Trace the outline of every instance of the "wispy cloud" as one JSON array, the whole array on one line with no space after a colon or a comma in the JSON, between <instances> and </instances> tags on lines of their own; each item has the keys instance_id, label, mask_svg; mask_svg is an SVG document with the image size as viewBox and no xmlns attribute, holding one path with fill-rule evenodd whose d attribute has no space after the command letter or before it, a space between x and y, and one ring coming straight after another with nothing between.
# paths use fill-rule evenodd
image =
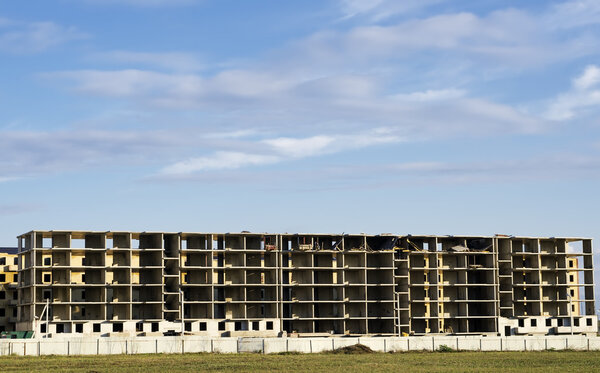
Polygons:
<instances>
[{"instance_id":1,"label":"wispy cloud","mask_svg":"<svg viewBox=\"0 0 600 373\"><path fill-rule=\"evenodd\" d=\"M422 9L433 4L441 2L445 0L406 0L402 1L390 0L339 0L339 6L343 15L343 19L355 18L360 17L365 17L373 21L379 21L399 14L403 14Z\"/></svg>"},{"instance_id":2,"label":"wispy cloud","mask_svg":"<svg viewBox=\"0 0 600 373\"><path fill-rule=\"evenodd\" d=\"M267 165L287 161L363 148L379 144L387 144L402 141L399 137L390 133L385 129L379 129L370 133L347 135L319 135L306 138L294 138L288 137L270 138L247 144L247 148L254 148L255 153L231 151L218 151L211 155L191 158L177 162L162 169L158 176L160 178L184 178L199 172L219 170L237 169L243 167Z\"/></svg>"},{"instance_id":3,"label":"wispy cloud","mask_svg":"<svg viewBox=\"0 0 600 373\"><path fill-rule=\"evenodd\" d=\"M414 56L420 53L446 53L446 58L453 57L464 59L482 59L488 69L504 66L511 66L517 68L536 67L596 53L594 48L600 45L599 37L575 28L569 33L563 33L553 27L546 17L540 17L522 10L514 9L494 11L485 15L478 15L468 12L442 14L421 18L415 18L384 25L372 25L356 27L347 32L318 32L303 43L308 54L317 58L324 55L346 59L350 57L354 60L361 61L368 57L367 63L383 59L395 60L400 57ZM562 15L556 14L556 18L561 19ZM336 55L332 55L331 51L335 51Z\"/></svg>"},{"instance_id":4,"label":"wispy cloud","mask_svg":"<svg viewBox=\"0 0 600 373\"><path fill-rule=\"evenodd\" d=\"M91 60L116 64L120 66L130 66L135 68L144 67L149 67L181 72L190 71L196 71L201 70L204 66L198 57L194 54L182 52L139 52L119 50L105 52L92 54L89 59Z\"/></svg>"},{"instance_id":5,"label":"wispy cloud","mask_svg":"<svg viewBox=\"0 0 600 373\"><path fill-rule=\"evenodd\" d=\"M260 167L268 164L245 165L235 168L204 169L186 173L161 174L151 178L154 181L186 181L216 184L235 184L254 185L261 188L277 190L281 188L298 191L359 189L377 189L428 186L500 184L514 184L516 180L523 182L563 180L568 177L574 180L585 179L590 181L590 175L600 175L600 157L560 153L509 159L467 160L462 161L442 159L428 161L390 162L381 161L376 164L361 162L354 164L345 164L322 162L305 167ZM317 183L307 183L306 180L318 180Z\"/></svg>"},{"instance_id":6,"label":"wispy cloud","mask_svg":"<svg viewBox=\"0 0 600 373\"><path fill-rule=\"evenodd\" d=\"M110 71L87 70L46 74L50 78L73 81L75 90L88 94L117 98L126 98L154 107L178 110L184 108L201 110L228 118L227 123L232 131L244 130L248 127L283 133L292 128L300 129L306 134L312 134L319 128L336 133L341 127L354 131L364 131L379 127L393 128L404 135L425 137L519 132L532 132L542 127L540 121L509 106L469 97L466 91L454 88L388 94L389 89L378 76L358 75L333 75L326 77L247 70L233 70L223 71L213 76L194 74L163 73L143 70L130 70Z\"/></svg>"},{"instance_id":7,"label":"wispy cloud","mask_svg":"<svg viewBox=\"0 0 600 373\"><path fill-rule=\"evenodd\" d=\"M272 163L279 161L279 158L275 156L252 154L237 152L229 152L219 151L210 156L191 158L163 168L161 174L165 176L183 176L202 171L228 169L236 169L244 166L255 165L260 165Z\"/></svg>"},{"instance_id":8,"label":"wispy cloud","mask_svg":"<svg viewBox=\"0 0 600 373\"><path fill-rule=\"evenodd\" d=\"M395 143L402 141L401 137L394 134L393 131L384 128L380 128L368 133L345 135L319 135L306 138L297 138L283 137L261 140L276 152L284 156L292 158L301 158L326 154L335 153L352 149L367 147L380 144Z\"/></svg>"},{"instance_id":9,"label":"wispy cloud","mask_svg":"<svg viewBox=\"0 0 600 373\"><path fill-rule=\"evenodd\" d=\"M544 21L548 23L549 26L559 29L578 27L581 27L600 23L600 3L595 0L573 0L554 4L548 13L544 15Z\"/></svg>"},{"instance_id":10,"label":"wispy cloud","mask_svg":"<svg viewBox=\"0 0 600 373\"><path fill-rule=\"evenodd\" d=\"M186 147L178 148L164 145L164 154L168 154L156 168L160 177L188 176L219 170L243 170L370 147L403 142L514 134L529 134L545 130L551 123L546 119L569 118L577 107L594 105L599 72L594 65L573 82L573 92L586 94L586 100L575 103L573 98L558 98L552 115L544 117L527 113L514 106L489 97L477 97L477 90L471 90L468 83L496 68L513 73L597 53L600 39L584 29L591 21L571 25L569 33L561 34L555 23L561 16L557 7L548 7L541 17L524 10L506 9L483 14L461 12L432 15L420 18L391 17L392 14L407 14L421 6L415 2L395 2L384 0L370 2L354 0L340 3L347 18L366 17L371 20L365 25L344 30L316 32L298 41L281 46L258 62L240 62L222 65L218 68L204 69L197 56L182 52L139 52L119 50L99 54L101 61L119 65L109 69L72 70L46 73L46 77L62 83L75 92L115 99L136 109L176 113L190 109L202 118L194 129L178 132L179 136L204 131L200 141L212 140L211 145L199 151ZM103 149L99 149L99 160L105 157ZM424 67L417 61L428 61ZM438 79L448 73L449 79ZM464 66L454 72L455 65Z\"/></svg>"},{"instance_id":11,"label":"wispy cloud","mask_svg":"<svg viewBox=\"0 0 600 373\"><path fill-rule=\"evenodd\" d=\"M229 170L267 165L309 157L335 153L382 144L387 144L401 141L400 137L384 129L363 133L336 135L322 135L305 138L282 137L272 138L252 132L254 138L245 140L243 135L224 131L221 136L217 133L209 133L193 128L174 127L167 130L104 130L20 131L10 130L0 131L0 143L4 156L0 161L0 182L12 181L18 178L60 173L96 167L140 167L157 169L160 178L184 178L188 175L218 170ZM199 147L209 154L198 156Z\"/></svg>"},{"instance_id":12,"label":"wispy cloud","mask_svg":"<svg viewBox=\"0 0 600 373\"><path fill-rule=\"evenodd\" d=\"M24 131L6 130L0 132L0 146L3 150L3 156L0 160L0 179L9 179L75 171L90 167L115 166L120 164L129 166L154 164L181 157L203 143L201 135L193 131L185 130L157 131L99 131L95 130L85 131L69 129L60 131Z\"/></svg>"},{"instance_id":13,"label":"wispy cloud","mask_svg":"<svg viewBox=\"0 0 600 373\"><path fill-rule=\"evenodd\" d=\"M573 81L570 90L556 97L550 104L545 115L548 119L561 121L570 119L576 116L580 112L594 108L600 108L600 68L595 65L588 65L580 76L576 77Z\"/></svg>"},{"instance_id":14,"label":"wispy cloud","mask_svg":"<svg viewBox=\"0 0 600 373\"><path fill-rule=\"evenodd\" d=\"M41 209L40 205L24 204L0 204L0 216L9 216L26 213L33 212Z\"/></svg>"},{"instance_id":15,"label":"wispy cloud","mask_svg":"<svg viewBox=\"0 0 600 373\"><path fill-rule=\"evenodd\" d=\"M258 63L247 62L212 72L193 70L201 67L191 55L122 51L107 52L104 57L116 63L131 64L137 68L73 70L46 74L80 93L129 100L135 105L169 110L191 109L220 116L233 133L246 127L260 128L285 137L289 128L302 129L302 137L316 136L316 129L325 128L326 132L339 133L340 128L362 131L376 127L396 128L404 136L422 138L463 134L530 133L544 128L544 118L535 117L505 103L473 96L464 82L484 79L488 71L531 68L592 54L600 47L600 38L578 30L559 36L549 21L549 15L560 15L550 6L542 17L517 9L498 10L482 15L467 12L451 13L397 21L391 24L354 27L346 31L317 32L301 40L280 48ZM392 7L391 2L382 0L371 3L359 1L342 3L357 13L371 12L378 7ZM427 67L415 67L414 63L423 54L429 55ZM462 64L464 69L453 73L454 66Z\"/></svg>"},{"instance_id":16,"label":"wispy cloud","mask_svg":"<svg viewBox=\"0 0 600 373\"><path fill-rule=\"evenodd\" d=\"M413 92L406 94L401 94L393 95L393 98L403 101L428 102L433 101L449 100L452 99L460 98L465 96L467 92L465 90L457 89L451 89L433 90L428 90L420 92Z\"/></svg>"},{"instance_id":17,"label":"wispy cloud","mask_svg":"<svg viewBox=\"0 0 600 373\"><path fill-rule=\"evenodd\" d=\"M74 40L82 39L88 36L74 27L67 27L51 22L23 22L5 19L0 19L0 51L5 52L19 54L38 53L61 44Z\"/></svg>"}]
</instances>

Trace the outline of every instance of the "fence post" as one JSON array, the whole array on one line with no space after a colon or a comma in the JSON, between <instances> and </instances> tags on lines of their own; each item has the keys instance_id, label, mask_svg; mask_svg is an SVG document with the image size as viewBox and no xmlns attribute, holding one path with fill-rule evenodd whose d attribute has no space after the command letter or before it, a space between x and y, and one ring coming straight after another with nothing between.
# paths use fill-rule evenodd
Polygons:
<instances>
[{"instance_id":1,"label":"fence post","mask_svg":"<svg viewBox=\"0 0 600 373\"><path fill-rule=\"evenodd\" d=\"M383 352L386 353L387 351L387 338L384 338L383 341L383 347L384 345ZM589 344L589 339L588 341L588 346Z\"/></svg>"},{"instance_id":2,"label":"fence post","mask_svg":"<svg viewBox=\"0 0 600 373\"><path fill-rule=\"evenodd\" d=\"M67 341L67 354L69 357L70 353L70 341Z\"/></svg>"}]
</instances>

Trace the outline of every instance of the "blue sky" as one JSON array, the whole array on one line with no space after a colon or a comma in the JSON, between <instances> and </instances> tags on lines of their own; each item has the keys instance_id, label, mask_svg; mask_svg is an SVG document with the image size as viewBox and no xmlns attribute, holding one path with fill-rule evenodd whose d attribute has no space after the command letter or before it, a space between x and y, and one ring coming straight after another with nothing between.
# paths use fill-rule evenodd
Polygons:
<instances>
[{"instance_id":1,"label":"blue sky","mask_svg":"<svg viewBox=\"0 0 600 373\"><path fill-rule=\"evenodd\" d=\"M15 236L31 229L317 232L444 234L496 234L593 237L598 241L600 146L600 3L592 0L566 1L321 0L317 1L147 0L32 0L0 2L0 245L15 245Z\"/></svg>"}]
</instances>

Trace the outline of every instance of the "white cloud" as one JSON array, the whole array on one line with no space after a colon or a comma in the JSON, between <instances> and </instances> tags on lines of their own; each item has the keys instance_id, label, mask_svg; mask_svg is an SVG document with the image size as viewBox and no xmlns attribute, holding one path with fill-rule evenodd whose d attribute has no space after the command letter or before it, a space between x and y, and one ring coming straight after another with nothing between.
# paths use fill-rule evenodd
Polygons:
<instances>
[{"instance_id":1,"label":"white cloud","mask_svg":"<svg viewBox=\"0 0 600 373\"><path fill-rule=\"evenodd\" d=\"M88 36L75 28L62 26L52 22L21 22L4 19L0 24L0 51L12 53L38 53L69 41L81 39Z\"/></svg>"},{"instance_id":2,"label":"white cloud","mask_svg":"<svg viewBox=\"0 0 600 373\"><path fill-rule=\"evenodd\" d=\"M582 74L573 80L571 90L559 95L551 101L545 115L548 119L561 121L571 119L583 111L596 107L600 108L600 88L596 87L600 84L600 67L593 65L586 67Z\"/></svg>"},{"instance_id":3,"label":"white cloud","mask_svg":"<svg viewBox=\"0 0 600 373\"><path fill-rule=\"evenodd\" d=\"M192 158L173 164L162 169L161 174L164 176L183 176L202 171L229 169L235 169L246 166L255 165L260 165L272 163L279 161L279 158L274 156L255 154L251 154L239 152L231 152L219 151L210 156Z\"/></svg>"},{"instance_id":4,"label":"white cloud","mask_svg":"<svg viewBox=\"0 0 600 373\"><path fill-rule=\"evenodd\" d=\"M304 138L298 138L282 137L263 140L262 142L272 147L274 151L285 156L293 158L301 158L332 153L371 146L379 144L394 143L402 140L400 137L392 133L388 129L380 128L368 133L348 135L321 135Z\"/></svg>"},{"instance_id":5,"label":"white cloud","mask_svg":"<svg viewBox=\"0 0 600 373\"><path fill-rule=\"evenodd\" d=\"M294 138L287 138L283 137L279 138L263 140L264 143L272 147L277 152L290 157L299 158L321 154L326 151L327 147L331 145L335 140L332 136L326 136L321 135L308 138L302 138L298 139Z\"/></svg>"},{"instance_id":6,"label":"white cloud","mask_svg":"<svg viewBox=\"0 0 600 373\"><path fill-rule=\"evenodd\" d=\"M577 77L573 82L573 86L577 89L581 90L585 90L590 88L600 83L600 68L594 65L588 65L585 69L581 76Z\"/></svg>"}]
</instances>

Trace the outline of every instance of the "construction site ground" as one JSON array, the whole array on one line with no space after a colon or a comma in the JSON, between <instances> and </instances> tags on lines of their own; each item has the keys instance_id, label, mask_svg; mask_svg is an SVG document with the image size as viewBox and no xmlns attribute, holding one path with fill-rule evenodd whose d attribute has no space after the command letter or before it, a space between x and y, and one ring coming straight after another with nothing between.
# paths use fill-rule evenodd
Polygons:
<instances>
[{"instance_id":1,"label":"construction site ground","mask_svg":"<svg viewBox=\"0 0 600 373\"><path fill-rule=\"evenodd\" d=\"M92 372L150 372L155 371L184 372L188 371L287 372L325 371L330 372L386 372L390 371L461 372L501 371L508 372L585 372L600 371L600 352L594 351L461 352L451 351L392 353L370 353L364 349L356 349L355 354L347 349L341 353L334 352L315 354L288 353L267 355L254 353L234 354L167 354L84 356L51 356L33 357L11 356L0 357L0 372L29 371Z\"/></svg>"}]
</instances>

